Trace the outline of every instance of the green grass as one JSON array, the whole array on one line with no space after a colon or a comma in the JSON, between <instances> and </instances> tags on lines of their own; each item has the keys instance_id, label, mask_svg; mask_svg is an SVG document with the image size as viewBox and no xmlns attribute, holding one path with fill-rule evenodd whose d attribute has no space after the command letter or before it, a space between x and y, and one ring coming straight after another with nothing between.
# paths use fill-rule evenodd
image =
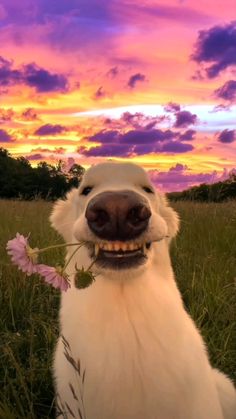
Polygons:
<instances>
[{"instance_id":1,"label":"green grass","mask_svg":"<svg viewBox=\"0 0 236 419\"><path fill-rule=\"evenodd\" d=\"M56 233L49 227L48 218L52 204L44 202L26 202L0 201L0 356L0 419L40 419L53 418L55 413L53 409L53 393L51 367L53 350L58 332L58 321L59 293L50 287L45 286L38 277L27 277L12 266L6 254L5 247L8 240L14 237L17 231L25 235L31 232L31 245L42 247L60 240ZM177 280L187 309L196 322L206 341L212 363L234 379L236 378L236 302L235 294L236 268L236 202L216 204L182 203L173 204L181 218L181 231L171 248L172 258ZM45 262L53 264L63 259L63 250L54 251L46 257Z\"/></svg>"}]
</instances>

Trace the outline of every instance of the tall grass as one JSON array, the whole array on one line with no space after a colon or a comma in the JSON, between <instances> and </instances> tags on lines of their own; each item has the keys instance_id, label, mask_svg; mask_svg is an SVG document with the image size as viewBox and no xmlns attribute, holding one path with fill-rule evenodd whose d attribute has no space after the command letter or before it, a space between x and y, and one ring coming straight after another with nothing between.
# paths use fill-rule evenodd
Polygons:
<instances>
[{"instance_id":1,"label":"tall grass","mask_svg":"<svg viewBox=\"0 0 236 419\"><path fill-rule=\"evenodd\" d=\"M53 407L53 393L51 367L53 350L58 332L58 321L59 293L50 287L44 285L38 277L27 277L11 265L5 250L6 243L17 231L25 235L31 232L31 245L40 247L61 240L50 227L48 221L51 204L44 202L26 202L0 201L0 346L0 419L40 419L53 418L55 414ZM177 203L174 205L181 218L181 231L171 247L172 258L178 284L181 290L186 307L196 322L207 343L212 364L236 379L236 306L235 289L236 267L236 202L232 203L216 204ZM54 251L44 259L46 263L54 263L63 259L63 250Z\"/></svg>"},{"instance_id":2,"label":"tall grass","mask_svg":"<svg viewBox=\"0 0 236 419\"><path fill-rule=\"evenodd\" d=\"M172 259L177 281L187 309L196 323L205 339L212 364L221 369L236 381L236 201L220 204L210 203L206 204L200 203L176 203L175 207L181 217L181 230L172 247Z\"/></svg>"}]
</instances>

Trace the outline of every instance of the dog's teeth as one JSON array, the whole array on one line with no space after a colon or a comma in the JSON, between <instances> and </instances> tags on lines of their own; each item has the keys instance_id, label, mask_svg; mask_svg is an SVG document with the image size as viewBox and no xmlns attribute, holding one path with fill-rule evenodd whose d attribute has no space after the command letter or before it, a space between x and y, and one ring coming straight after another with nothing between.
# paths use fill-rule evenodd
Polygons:
<instances>
[{"instance_id":1,"label":"dog's teeth","mask_svg":"<svg viewBox=\"0 0 236 419\"><path fill-rule=\"evenodd\" d=\"M146 246L144 242L144 244L131 242L123 242L118 241L114 242L102 242L98 244L95 245L95 255L97 256L99 249L102 249L108 251L114 251L118 252L120 250L124 251L122 252L129 251L133 251L142 248L144 254L146 254Z\"/></svg>"},{"instance_id":2,"label":"dog's teeth","mask_svg":"<svg viewBox=\"0 0 236 419\"><path fill-rule=\"evenodd\" d=\"M95 246L95 256L98 256L99 250L99 244L96 243Z\"/></svg>"},{"instance_id":3,"label":"dog's teeth","mask_svg":"<svg viewBox=\"0 0 236 419\"><path fill-rule=\"evenodd\" d=\"M122 253L118 254L119 250L122 250L122 252L126 252L128 251L132 252L138 250L142 250L143 255L147 255L148 250L151 244L147 243L138 243L132 242L112 241L106 241L108 242L104 242L96 243L94 245L94 251L95 257L97 257L100 249L110 252L112 251L117 253L116 257L123 257Z\"/></svg>"},{"instance_id":4,"label":"dog's teeth","mask_svg":"<svg viewBox=\"0 0 236 419\"><path fill-rule=\"evenodd\" d=\"M113 245L115 251L119 251L120 247L120 243L119 242L115 242Z\"/></svg>"}]
</instances>

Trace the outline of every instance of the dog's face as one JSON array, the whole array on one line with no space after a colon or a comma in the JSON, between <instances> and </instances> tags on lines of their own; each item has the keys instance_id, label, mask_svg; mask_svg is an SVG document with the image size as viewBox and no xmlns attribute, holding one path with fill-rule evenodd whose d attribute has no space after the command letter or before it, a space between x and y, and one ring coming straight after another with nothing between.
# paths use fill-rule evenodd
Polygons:
<instances>
[{"instance_id":1,"label":"dog's face","mask_svg":"<svg viewBox=\"0 0 236 419\"><path fill-rule=\"evenodd\" d=\"M153 244L164 240L167 244L178 231L178 217L174 210L168 206L164 196L160 195L151 183L145 171L140 167L130 163L103 163L90 168L85 174L78 190L74 190L68 194L67 201L58 201L51 217L52 225L62 234L66 241L76 240L86 242L88 256L98 269L113 270L138 269L141 265L145 265L151 256Z\"/></svg>"}]
</instances>

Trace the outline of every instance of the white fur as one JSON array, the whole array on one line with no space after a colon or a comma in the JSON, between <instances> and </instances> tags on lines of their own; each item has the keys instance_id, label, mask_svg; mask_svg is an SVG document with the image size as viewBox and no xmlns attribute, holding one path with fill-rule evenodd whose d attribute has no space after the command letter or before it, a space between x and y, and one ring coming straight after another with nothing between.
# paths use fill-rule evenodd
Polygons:
<instances>
[{"instance_id":1,"label":"white fur","mask_svg":"<svg viewBox=\"0 0 236 419\"><path fill-rule=\"evenodd\" d=\"M209 362L206 349L200 334L192 320L185 310L175 282L169 255L169 241L178 232L178 216L168 205L166 199L157 192L153 195L145 192L141 187L151 184L143 169L130 163L126 164L106 163L94 166L87 171L78 191L74 190L68 194L67 200L56 203L51 218L52 225L64 238L67 242L78 240L92 240L94 237L88 227L85 216L85 209L91 198L101 191L131 189L147 199L152 213L148 230L143 237L152 239L170 236L151 246L146 264L135 269L117 271L94 268L94 272L98 275L95 282L88 289L79 290L74 287L73 280L71 289L62 294L60 314L61 333L70 345L69 353L76 362L80 359L81 371L79 376L64 355L65 349L60 337L57 345L54 364L54 374L59 406L64 406L64 414L59 417L72 418L71 410L76 418L79 418L78 407L82 413L83 419L236 419L236 393L230 380L221 373L212 369ZM73 275L75 262L80 267L88 267L91 262L86 248L81 248L68 267L68 273ZM79 192L87 185L94 187L88 196L79 196ZM86 372L83 386L81 378L84 368ZM68 258L73 249L68 247ZM71 384L76 394L72 395ZM80 399L83 390L83 405Z\"/></svg>"}]
</instances>

